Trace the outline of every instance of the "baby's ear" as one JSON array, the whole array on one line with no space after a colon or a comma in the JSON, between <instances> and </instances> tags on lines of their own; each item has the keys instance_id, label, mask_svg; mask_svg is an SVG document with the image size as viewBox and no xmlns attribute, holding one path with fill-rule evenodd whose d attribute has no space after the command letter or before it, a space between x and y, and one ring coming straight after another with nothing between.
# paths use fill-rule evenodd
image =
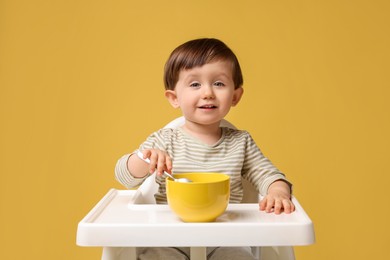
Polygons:
<instances>
[{"instance_id":1,"label":"baby's ear","mask_svg":"<svg viewBox=\"0 0 390 260\"><path fill-rule=\"evenodd\" d=\"M236 106L239 102L242 96L244 91L242 87L240 87L236 89L235 88L232 102L232 106Z\"/></svg>"},{"instance_id":2,"label":"baby's ear","mask_svg":"<svg viewBox=\"0 0 390 260\"><path fill-rule=\"evenodd\" d=\"M165 96L173 107L175 108L179 108L180 107L177 97L176 92L173 90L166 90L165 92Z\"/></svg>"}]
</instances>

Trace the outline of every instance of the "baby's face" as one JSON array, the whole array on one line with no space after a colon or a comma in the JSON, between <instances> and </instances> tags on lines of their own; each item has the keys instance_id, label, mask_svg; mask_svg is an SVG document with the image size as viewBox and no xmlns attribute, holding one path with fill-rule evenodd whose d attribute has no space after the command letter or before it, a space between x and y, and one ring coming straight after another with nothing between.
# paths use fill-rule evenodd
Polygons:
<instances>
[{"instance_id":1,"label":"baby's face","mask_svg":"<svg viewBox=\"0 0 390 260\"><path fill-rule=\"evenodd\" d=\"M199 124L208 125L220 122L227 114L232 106L237 105L242 93L242 88L235 89L232 73L232 64L228 61L216 61L216 62L205 64L203 66L181 71L175 89L171 93L175 95L176 99L174 104L171 102L174 107L179 107L182 111L187 121L195 122Z\"/></svg>"}]
</instances>

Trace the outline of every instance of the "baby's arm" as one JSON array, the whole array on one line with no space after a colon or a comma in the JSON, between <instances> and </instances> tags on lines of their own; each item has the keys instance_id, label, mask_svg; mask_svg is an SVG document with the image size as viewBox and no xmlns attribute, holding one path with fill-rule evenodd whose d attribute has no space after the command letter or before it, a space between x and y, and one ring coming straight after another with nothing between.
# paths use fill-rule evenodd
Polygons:
<instances>
[{"instance_id":1,"label":"baby's arm","mask_svg":"<svg viewBox=\"0 0 390 260\"><path fill-rule=\"evenodd\" d=\"M168 154L164 151L157 149L146 149L142 151L143 157L145 160L146 158L150 159L150 164L148 164L137 156L133 155L128 159L127 166L128 170L134 177L141 178L148 174L148 173L153 174L157 169L157 174L161 176L164 170L171 173L172 167L172 161Z\"/></svg>"},{"instance_id":2,"label":"baby's arm","mask_svg":"<svg viewBox=\"0 0 390 260\"><path fill-rule=\"evenodd\" d=\"M295 207L291 200L291 192L290 185L286 182L282 180L277 180L270 185L268 189L267 195L260 201L260 210L263 210L269 213L273 211L277 214L284 212L288 214L294 211Z\"/></svg>"}]
</instances>

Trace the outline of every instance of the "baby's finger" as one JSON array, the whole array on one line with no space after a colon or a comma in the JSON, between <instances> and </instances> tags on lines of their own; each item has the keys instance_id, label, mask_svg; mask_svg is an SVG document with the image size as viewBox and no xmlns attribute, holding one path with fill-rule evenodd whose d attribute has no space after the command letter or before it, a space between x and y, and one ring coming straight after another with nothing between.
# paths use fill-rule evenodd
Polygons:
<instances>
[{"instance_id":1,"label":"baby's finger","mask_svg":"<svg viewBox=\"0 0 390 260\"><path fill-rule=\"evenodd\" d=\"M157 171L158 175L162 175L164 170L166 166L166 163L165 156L160 155L158 158L157 165Z\"/></svg>"},{"instance_id":2,"label":"baby's finger","mask_svg":"<svg viewBox=\"0 0 390 260\"><path fill-rule=\"evenodd\" d=\"M269 213L273 211L275 203L275 199L271 198L269 198L268 197L266 206L265 210L268 214Z\"/></svg>"},{"instance_id":3,"label":"baby's finger","mask_svg":"<svg viewBox=\"0 0 390 260\"><path fill-rule=\"evenodd\" d=\"M158 161L158 154L156 152L152 152L151 150L149 158L150 160L149 170L151 174L154 173L157 167Z\"/></svg>"},{"instance_id":4,"label":"baby's finger","mask_svg":"<svg viewBox=\"0 0 390 260\"><path fill-rule=\"evenodd\" d=\"M283 207L282 201L278 199L276 201L275 199L274 210L275 214L281 214Z\"/></svg>"},{"instance_id":5,"label":"baby's finger","mask_svg":"<svg viewBox=\"0 0 390 260\"><path fill-rule=\"evenodd\" d=\"M142 151L142 159L146 162L148 163L149 173L151 174L155 171L151 169L154 167L152 167L152 163L151 159L152 151L150 150L146 150Z\"/></svg>"},{"instance_id":6,"label":"baby's finger","mask_svg":"<svg viewBox=\"0 0 390 260\"><path fill-rule=\"evenodd\" d=\"M266 207L267 202L266 198L263 198L259 203L259 209L262 211L264 211Z\"/></svg>"},{"instance_id":7,"label":"baby's finger","mask_svg":"<svg viewBox=\"0 0 390 260\"><path fill-rule=\"evenodd\" d=\"M168 156L166 156L165 161L166 171L170 173L172 169L172 161L170 157Z\"/></svg>"},{"instance_id":8,"label":"baby's finger","mask_svg":"<svg viewBox=\"0 0 390 260\"><path fill-rule=\"evenodd\" d=\"M283 204L284 212L288 214L294 211L295 210L295 206L294 205L290 200L286 199L284 201L283 199Z\"/></svg>"}]
</instances>

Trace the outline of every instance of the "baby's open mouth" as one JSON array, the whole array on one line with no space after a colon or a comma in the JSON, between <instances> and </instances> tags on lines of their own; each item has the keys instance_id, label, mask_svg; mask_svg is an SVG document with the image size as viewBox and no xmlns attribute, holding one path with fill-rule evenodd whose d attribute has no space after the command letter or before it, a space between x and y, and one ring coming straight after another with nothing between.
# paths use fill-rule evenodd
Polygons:
<instances>
[{"instance_id":1,"label":"baby's open mouth","mask_svg":"<svg viewBox=\"0 0 390 260\"><path fill-rule=\"evenodd\" d=\"M214 109L218 107L214 105L202 105L204 106L200 106L199 108L204 109Z\"/></svg>"}]
</instances>

